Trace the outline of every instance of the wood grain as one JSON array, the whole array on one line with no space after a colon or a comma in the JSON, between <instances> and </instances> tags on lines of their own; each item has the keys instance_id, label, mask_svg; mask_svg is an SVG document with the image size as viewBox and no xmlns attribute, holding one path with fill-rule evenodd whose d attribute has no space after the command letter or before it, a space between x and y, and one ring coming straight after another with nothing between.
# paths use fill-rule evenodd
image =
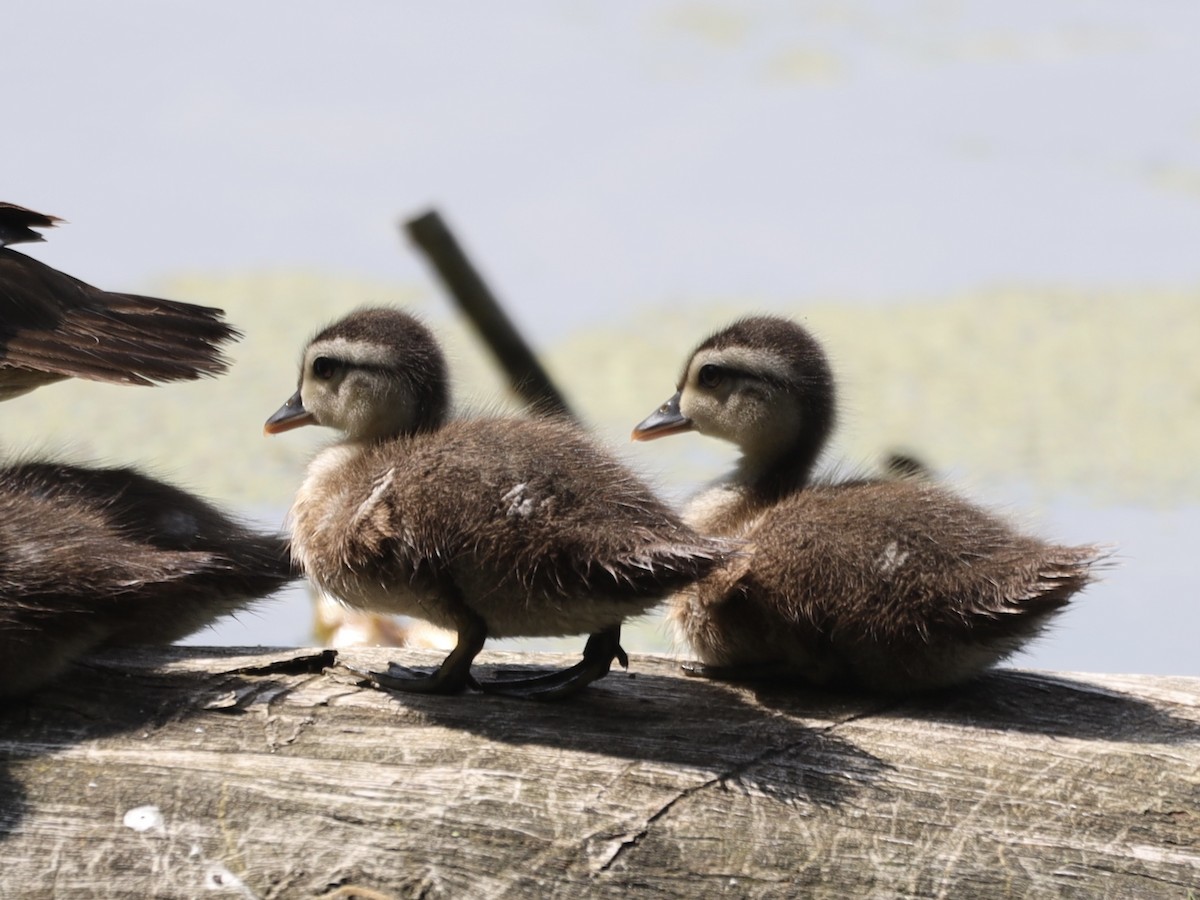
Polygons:
<instances>
[{"instance_id":1,"label":"wood grain","mask_svg":"<svg viewBox=\"0 0 1200 900\"><path fill-rule=\"evenodd\" d=\"M91 658L66 681L0 710L0 895L7 897L661 897L940 896L1180 897L1200 894L1200 679L998 672L965 690L903 702L782 688L747 688L681 677L672 660L642 656L569 703L539 704L473 694L457 697L398 696L361 686L326 651L169 648ZM434 663L438 653L352 649L337 660L358 667ZM563 665L564 656L483 654L484 666Z\"/></svg>"}]
</instances>

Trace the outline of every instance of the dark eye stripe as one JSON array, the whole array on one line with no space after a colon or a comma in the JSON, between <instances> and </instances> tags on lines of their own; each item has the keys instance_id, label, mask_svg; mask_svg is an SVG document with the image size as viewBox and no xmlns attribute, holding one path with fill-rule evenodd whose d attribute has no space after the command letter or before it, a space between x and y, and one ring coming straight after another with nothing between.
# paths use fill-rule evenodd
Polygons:
<instances>
[{"instance_id":1,"label":"dark eye stripe","mask_svg":"<svg viewBox=\"0 0 1200 900\"><path fill-rule=\"evenodd\" d=\"M324 380L332 378L337 372L355 370L395 374L394 370L386 366L372 363L360 363L328 356L318 356L313 361L310 368L315 376Z\"/></svg>"},{"instance_id":2,"label":"dark eye stripe","mask_svg":"<svg viewBox=\"0 0 1200 900\"><path fill-rule=\"evenodd\" d=\"M702 366L697 374L697 380L702 386L712 388L717 386L727 379L735 379L762 382L773 384L777 381L767 374L729 366L709 363Z\"/></svg>"}]
</instances>

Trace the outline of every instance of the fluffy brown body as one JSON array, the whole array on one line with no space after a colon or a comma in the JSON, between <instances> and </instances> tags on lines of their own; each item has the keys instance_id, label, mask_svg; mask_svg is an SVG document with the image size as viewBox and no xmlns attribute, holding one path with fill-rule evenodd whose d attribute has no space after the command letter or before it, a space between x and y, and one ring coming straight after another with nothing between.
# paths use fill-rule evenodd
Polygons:
<instances>
[{"instance_id":1,"label":"fluffy brown body","mask_svg":"<svg viewBox=\"0 0 1200 900\"><path fill-rule=\"evenodd\" d=\"M612 660L626 661L618 641L622 620L645 612L712 569L726 555L721 542L701 538L629 471L574 424L559 419L530 417L453 420L448 417L448 380L439 347L423 325L398 310L370 309L357 312L319 333L306 348L298 392L266 423L270 433L309 423L337 427L346 437L315 457L293 505L291 523L294 558L321 588L354 608L415 616L458 633L457 647L434 676L403 679L372 675L374 682L402 690L450 693L475 683L469 665L487 637L591 634L581 665L521 686L516 682L483 684L486 689L543 699L566 696L607 673Z\"/></svg>"},{"instance_id":2,"label":"fluffy brown body","mask_svg":"<svg viewBox=\"0 0 1200 900\"><path fill-rule=\"evenodd\" d=\"M72 661L101 646L172 643L278 589L295 576L284 538L254 532L197 497L128 468L97 468L42 462L0 467L0 697L25 693L62 673Z\"/></svg>"},{"instance_id":3,"label":"fluffy brown body","mask_svg":"<svg viewBox=\"0 0 1200 900\"><path fill-rule=\"evenodd\" d=\"M1091 580L1096 549L1049 544L1020 533L999 518L934 485L901 480L812 485L764 507L751 501L721 512L711 531L698 522L699 530L746 540L745 554L673 601L670 615L680 635L705 664L726 668L751 667L760 673L798 678L813 684L855 686L892 693L942 687L963 681L1010 655L1041 632L1055 612Z\"/></svg>"},{"instance_id":4,"label":"fluffy brown body","mask_svg":"<svg viewBox=\"0 0 1200 900\"><path fill-rule=\"evenodd\" d=\"M293 548L298 562L320 586L352 606L420 617L446 629L460 624L443 588L449 579L469 607L485 621L490 637L590 634L652 609L669 593L689 583L711 565L712 544L701 540L624 468L569 423L535 419L481 419L450 422L438 430L364 444L342 444L326 450L314 460L292 509Z\"/></svg>"},{"instance_id":5,"label":"fluffy brown body","mask_svg":"<svg viewBox=\"0 0 1200 900\"><path fill-rule=\"evenodd\" d=\"M634 431L640 439L694 429L739 443L745 455L729 479L695 498L685 518L701 533L746 541L744 551L672 603L671 617L680 635L701 661L700 673L718 677L798 679L809 683L903 693L948 686L970 679L1024 646L1091 580L1105 553L1092 546L1060 546L1023 534L1001 518L924 479L859 480L833 483L812 482L809 473L835 421L833 381L822 351L807 332L787 320L761 317L741 321L704 342L690 357L676 395Z\"/></svg>"},{"instance_id":6,"label":"fluffy brown body","mask_svg":"<svg viewBox=\"0 0 1200 900\"><path fill-rule=\"evenodd\" d=\"M0 401L13 398L36 388L71 377L137 385L192 379L221 373L228 367L220 346L236 338L239 332L223 321L222 310L140 295L103 291L3 245L43 240L34 228L53 226L60 220L11 204L0 203Z\"/></svg>"}]
</instances>

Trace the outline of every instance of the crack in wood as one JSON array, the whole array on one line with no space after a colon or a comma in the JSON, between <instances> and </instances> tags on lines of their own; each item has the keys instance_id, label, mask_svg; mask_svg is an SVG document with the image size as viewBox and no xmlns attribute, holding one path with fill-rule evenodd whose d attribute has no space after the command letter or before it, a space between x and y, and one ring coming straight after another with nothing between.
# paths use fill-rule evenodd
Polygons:
<instances>
[{"instance_id":1,"label":"crack in wood","mask_svg":"<svg viewBox=\"0 0 1200 900\"><path fill-rule=\"evenodd\" d=\"M226 671L226 675L261 675L280 674L287 675L320 674L326 669L336 665L338 654L337 649L323 649L316 653L307 653L282 660L278 660L263 664L243 667Z\"/></svg>"},{"instance_id":2,"label":"crack in wood","mask_svg":"<svg viewBox=\"0 0 1200 900\"><path fill-rule=\"evenodd\" d=\"M802 739L771 748L702 783L683 789L646 819L642 827L631 838L621 841L609 858L593 871L596 878L612 869L621 858L641 844L648 836L653 826L667 815L676 805L702 791L715 786L722 786L731 781L737 780L756 767L788 754L831 733L842 726L885 712L896 707L899 703L888 703L873 709L849 716L822 729L816 730ZM775 713L789 719L784 713Z\"/></svg>"}]
</instances>

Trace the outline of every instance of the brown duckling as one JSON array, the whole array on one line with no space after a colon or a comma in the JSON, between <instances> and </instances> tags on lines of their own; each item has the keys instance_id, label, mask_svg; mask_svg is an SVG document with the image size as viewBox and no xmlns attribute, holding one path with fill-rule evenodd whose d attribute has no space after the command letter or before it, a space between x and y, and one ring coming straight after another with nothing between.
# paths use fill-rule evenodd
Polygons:
<instances>
[{"instance_id":1,"label":"brown duckling","mask_svg":"<svg viewBox=\"0 0 1200 900\"><path fill-rule=\"evenodd\" d=\"M314 637L321 646L333 648L360 647L399 647L451 651L456 644L457 635L453 632L438 628L424 621L356 610L318 590L314 590Z\"/></svg>"},{"instance_id":2,"label":"brown duckling","mask_svg":"<svg viewBox=\"0 0 1200 900\"><path fill-rule=\"evenodd\" d=\"M961 683L1020 649L1093 577L1093 568L1105 555L1095 547L1054 545L1022 534L995 515L920 477L814 483L810 475L835 421L834 380L821 347L803 327L779 317L745 318L708 338L690 355L674 396L633 430L635 441L693 430L738 444L743 454L732 476L697 497L685 518L700 532L745 540L746 551L697 585L696 593L674 599L671 616L680 634L704 663L695 672L713 677L781 677L890 692L909 692Z\"/></svg>"},{"instance_id":3,"label":"brown duckling","mask_svg":"<svg viewBox=\"0 0 1200 900\"><path fill-rule=\"evenodd\" d=\"M0 467L0 697L22 694L59 675L72 661L101 646L171 643L275 591L300 574L292 569L285 538L257 533L195 496L129 468L96 468L53 462L26 462Z\"/></svg>"},{"instance_id":4,"label":"brown duckling","mask_svg":"<svg viewBox=\"0 0 1200 900\"><path fill-rule=\"evenodd\" d=\"M102 291L9 248L8 244L44 240L34 229L53 226L60 220L13 204L0 203L0 401L10 399L44 385L72 377L127 384L146 385L219 374L228 367L220 347L240 334L223 320L222 310L152 297Z\"/></svg>"},{"instance_id":5,"label":"brown duckling","mask_svg":"<svg viewBox=\"0 0 1200 900\"><path fill-rule=\"evenodd\" d=\"M442 353L432 334L413 317L393 309L358 310L315 335L303 353L298 392L265 423L267 434L311 423L336 428L346 436L314 457L291 510L293 557L321 589L356 608L413 616L457 632L457 646L431 676L371 675L376 684L404 691L451 694L471 685L493 692L543 699L567 696L608 673L613 660L628 665L619 637L622 620L645 612L712 569L722 556L721 543L699 538L637 478L573 424L554 418L449 419L449 381ZM489 636L558 636L590 633L581 662L564 671L527 679L476 683L470 665Z\"/></svg>"}]
</instances>

